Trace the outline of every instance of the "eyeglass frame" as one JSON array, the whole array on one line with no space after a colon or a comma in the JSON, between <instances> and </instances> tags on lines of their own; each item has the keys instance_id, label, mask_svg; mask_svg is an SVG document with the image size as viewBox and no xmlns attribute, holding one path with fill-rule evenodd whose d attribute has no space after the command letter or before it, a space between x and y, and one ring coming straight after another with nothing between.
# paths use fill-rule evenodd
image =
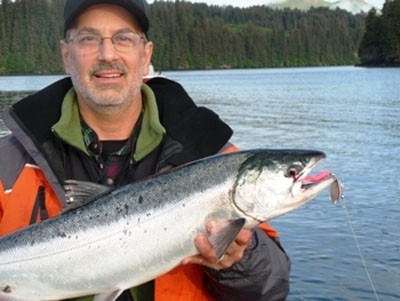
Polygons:
<instances>
[{"instance_id":1,"label":"eyeglass frame","mask_svg":"<svg viewBox=\"0 0 400 301\"><path fill-rule=\"evenodd\" d=\"M67 44L71 42L74 43L79 47L80 44L73 41L77 38L77 37L86 35L96 37L95 42L96 40L97 44L96 48L93 48L93 51L87 51L87 53L94 53L98 52L101 48L105 39L110 39L113 46L116 51L124 53L125 52L129 52L129 50L131 50L135 49L137 45L131 46L127 46L125 49L122 45L123 49L118 48L122 46L117 43L115 43L114 38L115 37L122 34L133 34L139 37L139 40L142 40L145 45L148 41L147 37L145 34L132 31L122 31L114 33L112 36L104 37L97 33L89 31L78 32L74 37L70 38L69 39L70 33L69 29L65 35L65 36L64 40Z\"/></svg>"}]
</instances>

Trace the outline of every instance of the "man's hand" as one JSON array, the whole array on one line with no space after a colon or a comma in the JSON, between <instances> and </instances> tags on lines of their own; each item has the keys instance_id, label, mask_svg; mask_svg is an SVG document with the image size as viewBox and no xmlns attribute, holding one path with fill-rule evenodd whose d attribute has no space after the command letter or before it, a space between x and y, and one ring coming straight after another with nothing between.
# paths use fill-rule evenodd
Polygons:
<instances>
[{"instance_id":1,"label":"man's hand","mask_svg":"<svg viewBox=\"0 0 400 301\"><path fill-rule=\"evenodd\" d=\"M241 260L247 247L250 245L252 236L252 230L243 228L229 247L221 259L218 261L215 250L209 241L205 234L199 234L195 239L195 244L199 252L199 255L192 256L187 258L182 261L182 264L188 264L192 263L196 264L200 264L210 268L218 270L228 268Z\"/></svg>"}]
</instances>

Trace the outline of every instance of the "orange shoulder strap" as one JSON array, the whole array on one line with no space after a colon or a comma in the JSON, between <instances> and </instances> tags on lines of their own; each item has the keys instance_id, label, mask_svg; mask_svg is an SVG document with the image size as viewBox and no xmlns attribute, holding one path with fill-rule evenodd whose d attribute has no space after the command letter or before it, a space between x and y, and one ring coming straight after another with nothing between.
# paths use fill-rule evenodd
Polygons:
<instances>
[{"instance_id":1,"label":"orange shoulder strap","mask_svg":"<svg viewBox=\"0 0 400 301\"><path fill-rule=\"evenodd\" d=\"M44 187L44 194L45 208L47 211L48 216L52 217L58 214L62 207L62 206L53 190L51 188L41 170L30 166L25 166L18 177L11 191L4 193L3 188L0 197L0 236L7 234L27 226L31 223L32 211L35 205L36 198L38 193L39 187ZM39 223L40 219L37 220Z\"/></svg>"},{"instance_id":2,"label":"orange shoulder strap","mask_svg":"<svg viewBox=\"0 0 400 301\"><path fill-rule=\"evenodd\" d=\"M266 222L262 223L258 226L258 227L262 230L271 238L278 238L279 236L279 232L276 230Z\"/></svg>"},{"instance_id":3,"label":"orange shoulder strap","mask_svg":"<svg viewBox=\"0 0 400 301\"><path fill-rule=\"evenodd\" d=\"M204 288L203 278L204 276L202 267L198 265L190 264L179 266L173 270L155 280L155 301L185 301L189 300L200 301L213 301L214 299L208 294Z\"/></svg>"}]
</instances>

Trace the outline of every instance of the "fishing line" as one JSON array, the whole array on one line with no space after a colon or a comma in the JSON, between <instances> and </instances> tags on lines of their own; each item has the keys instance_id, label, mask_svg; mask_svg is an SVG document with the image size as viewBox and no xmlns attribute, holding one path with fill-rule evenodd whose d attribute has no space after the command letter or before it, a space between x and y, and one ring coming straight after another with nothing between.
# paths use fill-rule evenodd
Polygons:
<instances>
[{"instance_id":1,"label":"fishing line","mask_svg":"<svg viewBox=\"0 0 400 301\"><path fill-rule=\"evenodd\" d=\"M342 202L343 206L345 210L346 215L348 224L350 229L356 245L358 250L359 255L361 259L363 265L367 276L369 280L371 287L376 298L376 300L378 300L379 301L380 299L377 293L375 286L371 277L369 271L368 267L363 255L357 238L352 224L350 218L348 210L345 199L343 199Z\"/></svg>"}]
</instances>

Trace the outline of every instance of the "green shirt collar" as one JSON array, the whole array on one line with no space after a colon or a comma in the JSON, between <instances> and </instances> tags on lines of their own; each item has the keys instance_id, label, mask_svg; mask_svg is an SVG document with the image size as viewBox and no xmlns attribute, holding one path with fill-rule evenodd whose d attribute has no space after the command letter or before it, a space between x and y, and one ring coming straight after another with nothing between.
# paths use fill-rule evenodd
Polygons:
<instances>
[{"instance_id":1,"label":"green shirt collar","mask_svg":"<svg viewBox=\"0 0 400 301\"><path fill-rule=\"evenodd\" d=\"M159 117L158 109L154 93L149 86L143 84L141 88L143 99L143 106L144 112L142 124L136 145L134 156L135 161L139 161L149 154L152 151L160 144L166 131L160 122ZM84 141L81 129L81 125L75 90L71 88L64 97L61 110L61 118L57 123L53 125L52 130L62 139L67 143L89 155L87 148Z\"/></svg>"}]
</instances>

